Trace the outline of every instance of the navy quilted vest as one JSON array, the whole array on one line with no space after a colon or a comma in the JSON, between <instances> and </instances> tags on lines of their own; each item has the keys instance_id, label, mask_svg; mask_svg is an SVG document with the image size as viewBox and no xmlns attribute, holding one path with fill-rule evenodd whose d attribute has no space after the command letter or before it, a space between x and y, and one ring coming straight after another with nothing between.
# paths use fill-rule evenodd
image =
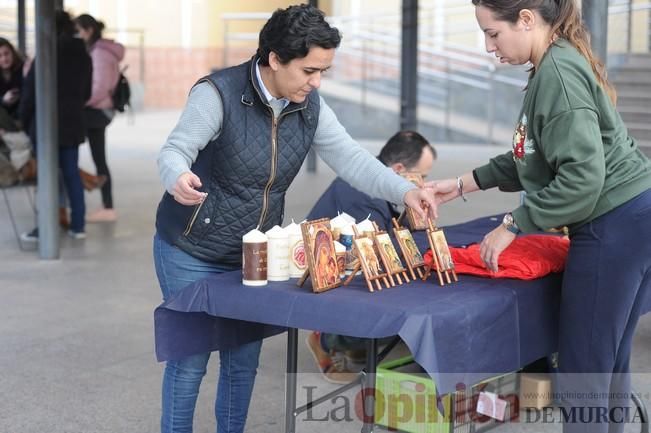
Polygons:
<instances>
[{"instance_id":1,"label":"navy quilted vest","mask_svg":"<svg viewBox=\"0 0 651 433\"><path fill-rule=\"evenodd\" d=\"M205 261L234 265L241 264L242 235L258 226L263 233L283 220L285 193L299 170L311 146L317 125L319 113L319 95L313 90L302 104L289 103L274 124L273 112L259 90L253 60L240 65L216 72L199 81L209 81L220 95L224 110L224 117L220 135L201 151L191 169L203 181L201 190L209 193L202 204L195 206L184 206L175 201L169 193L165 193L158 207L156 227L160 237L191 255Z\"/></svg>"}]
</instances>

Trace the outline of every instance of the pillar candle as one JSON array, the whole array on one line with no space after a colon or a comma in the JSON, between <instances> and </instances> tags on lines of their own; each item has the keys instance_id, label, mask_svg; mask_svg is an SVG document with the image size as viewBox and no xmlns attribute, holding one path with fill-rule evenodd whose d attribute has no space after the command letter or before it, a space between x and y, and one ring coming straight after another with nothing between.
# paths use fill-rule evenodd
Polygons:
<instances>
[{"instance_id":1,"label":"pillar candle","mask_svg":"<svg viewBox=\"0 0 651 433\"><path fill-rule=\"evenodd\" d=\"M267 284L267 236L255 228L243 236L242 265L243 285L260 286Z\"/></svg>"},{"instance_id":2,"label":"pillar candle","mask_svg":"<svg viewBox=\"0 0 651 433\"><path fill-rule=\"evenodd\" d=\"M351 250L352 248L352 242L354 234L353 230L352 225L346 225L341 228L341 233L340 237L339 242L343 244L347 250Z\"/></svg>"},{"instance_id":3,"label":"pillar candle","mask_svg":"<svg viewBox=\"0 0 651 433\"><path fill-rule=\"evenodd\" d=\"M266 232L267 240L267 279L270 281L285 281L289 279L289 241L288 232L277 225Z\"/></svg>"},{"instance_id":4,"label":"pillar candle","mask_svg":"<svg viewBox=\"0 0 651 433\"><path fill-rule=\"evenodd\" d=\"M368 236L376 231L372 221L368 218L355 225L360 235L364 234Z\"/></svg>"},{"instance_id":5,"label":"pillar candle","mask_svg":"<svg viewBox=\"0 0 651 433\"><path fill-rule=\"evenodd\" d=\"M342 227L350 224L350 222L340 214L336 217L330 220L330 226L334 241L338 241L340 237Z\"/></svg>"},{"instance_id":6,"label":"pillar candle","mask_svg":"<svg viewBox=\"0 0 651 433\"><path fill-rule=\"evenodd\" d=\"M296 224L292 219L292 223L284 228L288 235L289 274L290 278L300 278L307 268L306 257L301 229L299 224Z\"/></svg>"},{"instance_id":7,"label":"pillar candle","mask_svg":"<svg viewBox=\"0 0 651 433\"><path fill-rule=\"evenodd\" d=\"M342 218L349 224L355 224L356 222L355 218L345 212L343 212L338 215Z\"/></svg>"}]
</instances>

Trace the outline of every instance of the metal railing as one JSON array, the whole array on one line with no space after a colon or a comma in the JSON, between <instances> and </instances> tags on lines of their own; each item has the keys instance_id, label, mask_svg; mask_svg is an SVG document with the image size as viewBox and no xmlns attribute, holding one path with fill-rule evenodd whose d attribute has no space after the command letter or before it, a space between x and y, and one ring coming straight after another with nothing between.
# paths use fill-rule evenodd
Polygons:
<instances>
[{"instance_id":1,"label":"metal railing","mask_svg":"<svg viewBox=\"0 0 651 433\"><path fill-rule=\"evenodd\" d=\"M427 83L428 91L439 90L438 107L444 111L444 127L449 130L453 113L452 90L455 86L478 92L485 92L485 96L474 101L475 107L482 103L488 141L494 141L494 128L499 101L496 97L496 87L502 89L500 96L505 92L519 95L526 84L526 66L519 69L503 69L492 54L486 53L483 44L483 37L478 30L472 5L466 0L422 0L419 15L418 77L421 83ZM398 82L400 70L401 16L397 13L369 13L362 16L334 16L327 19L345 35L335 60L334 77L339 81L354 81L360 89L360 105L367 106L369 93L375 82L382 81ZM651 2L642 2L631 0L610 0L609 13L609 53L651 52ZM228 65L230 48L235 44L254 43L258 37L259 28L254 32L232 32L232 22L264 21L270 17L268 13L252 14L223 14L224 37L223 66ZM346 64L354 64L355 72L339 73Z\"/></svg>"},{"instance_id":2,"label":"metal railing","mask_svg":"<svg viewBox=\"0 0 651 433\"><path fill-rule=\"evenodd\" d=\"M231 32L232 23L236 22L243 23L259 22L262 24L270 18L271 14L269 13L228 13L221 16L223 24L224 33L223 42L222 63L222 67L225 67L229 65L229 57L231 44L235 43L244 42L252 43L258 41L259 29L257 31L247 32L242 31L236 32Z\"/></svg>"},{"instance_id":3,"label":"metal railing","mask_svg":"<svg viewBox=\"0 0 651 433\"><path fill-rule=\"evenodd\" d=\"M608 13L609 17L609 52L630 54L638 52L647 53L651 52L651 2L635 2L632 0L610 0ZM624 41L624 46L622 47L622 41Z\"/></svg>"},{"instance_id":4,"label":"metal railing","mask_svg":"<svg viewBox=\"0 0 651 433\"><path fill-rule=\"evenodd\" d=\"M518 78L502 74L494 57L471 47L441 41L439 35L430 31L424 24L432 20L430 11L420 12L419 19L421 29L420 34L418 75L420 79L439 82L445 87L444 92L445 104L441 107L444 111L444 125L447 130L451 128L450 86L454 83L489 93L482 100L486 104L485 113L486 134L489 140L493 142L493 128L495 121L495 88L497 82L512 88L514 92L520 92L526 83L525 76ZM350 16L328 17L329 21L345 35L342 44L338 50L339 55L335 61L335 71L340 64L351 60L359 65L360 105L366 106L370 86L374 80L383 79L398 80L400 65L400 15L377 13L360 16ZM229 55L234 44L257 42L258 32L237 32L231 31L234 22L264 21L271 15L267 13L232 13L222 15L224 31L223 66L229 65ZM350 81L350 77L335 73L335 77L340 81Z\"/></svg>"},{"instance_id":5,"label":"metal railing","mask_svg":"<svg viewBox=\"0 0 651 433\"><path fill-rule=\"evenodd\" d=\"M523 69L520 75L513 76L505 74L493 55L472 46L448 42L452 33L456 35L468 34L468 30L460 31L457 25L450 33L431 31L430 26L435 19L431 10L421 10L419 16L418 77L422 87L427 86L429 92L438 92L441 96L437 107L443 110L443 126L448 133L452 127L453 102L452 98L454 85L485 94L483 98L475 98L472 102L476 109L478 104L483 104L483 113L479 116L486 129L485 134L489 142L495 142L494 131L497 108L496 88L498 84L505 86L514 94L519 94L526 84L526 76ZM352 17L330 17L331 22L345 34L345 39L338 51L345 56L359 61L361 72L361 104L366 107L367 99L366 94L370 84L381 77L373 73L376 69L393 71L392 76L397 77L400 69L400 16L393 14L377 14ZM477 25L473 22L471 40L477 41ZM473 10L463 6L455 7L453 13L457 14L465 10ZM473 21L475 15L470 15Z\"/></svg>"}]
</instances>

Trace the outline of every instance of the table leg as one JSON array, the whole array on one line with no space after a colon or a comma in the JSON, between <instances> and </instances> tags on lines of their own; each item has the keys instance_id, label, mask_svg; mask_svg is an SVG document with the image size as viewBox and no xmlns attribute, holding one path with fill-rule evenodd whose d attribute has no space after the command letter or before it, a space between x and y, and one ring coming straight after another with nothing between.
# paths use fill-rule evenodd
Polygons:
<instances>
[{"instance_id":1,"label":"table leg","mask_svg":"<svg viewBox=\"0 0 651 433\"><path fill-rule=\"evenodd\" d=\"M643 400L640 398L638 393L632 390L631 396L634 403L639 412L640 416L641 429L641 433L649 433L649 418L646 407Z\"/></svg>"},{"instance_id":2,"label":"table leg","mask_svg":"<svg viewBox=\"0 0 651 433\"><path fill-rule=\"evenodd\" d=\"M298 328L288 328L287 351L286 378L286 392L285 425L285 433L294 433L296 420L295 414L296 406L297 380L297 352L298 332Z\"/></svg>"},{"instance_id":3,"label":"table leg","mask_svg":"<svg viewBox=\"0 0 651 433\"><path fill-rule=\"evenodd\" d=\"M366 371L365 380L363 384L363 395L364 423L361 432L364 433L372 433L375 425L375 382L377 366L377 339L367 339L367 348Z\"/></svg>"}]
</instances>

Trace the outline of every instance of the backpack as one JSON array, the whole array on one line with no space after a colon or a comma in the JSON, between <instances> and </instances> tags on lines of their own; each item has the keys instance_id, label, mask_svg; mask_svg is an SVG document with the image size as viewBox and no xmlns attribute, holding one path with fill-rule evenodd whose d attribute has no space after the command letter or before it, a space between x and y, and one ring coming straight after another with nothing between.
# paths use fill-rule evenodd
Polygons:
<instances>
[{"instance_id":1,"label":"backpack","mask_svg":"<svg viewBox=\"0 0 651 433\"><path fill-rule=\"evenodd\" d=\"M120 71L118 81L113 91L112 96L113 108L121 113L124 112L127 106L130 108L130 100L131 92L129 83L127 79L124 74L127 67L125 67Z\"/></svg>"}]
</instances>

